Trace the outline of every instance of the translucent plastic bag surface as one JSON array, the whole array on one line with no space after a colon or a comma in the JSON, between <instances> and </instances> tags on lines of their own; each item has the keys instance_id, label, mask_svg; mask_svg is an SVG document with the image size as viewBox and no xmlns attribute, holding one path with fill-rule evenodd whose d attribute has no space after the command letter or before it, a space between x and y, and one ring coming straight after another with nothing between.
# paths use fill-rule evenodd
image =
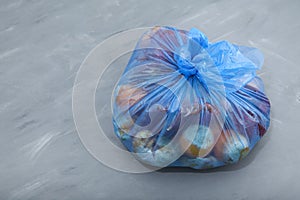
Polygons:
<instances>
[{"instance_id":1,"label":"translucent plastic bag surface","mask_svg":"<svg viewBox=\"0 0 300 200\"><path fill-rule=\"evenodd\" d=\"M225 41L209 43L207 37L201 32L194 28L189 31L180 30L170 27L155 27L141 37L114 92L113 101L113 123L115 132L127 149L133 153L139 160L146 164L159 167L174 166L190 167L200 169L216 167L231 163L235 163L248 154L269 127L270 103L264 92L264 87L261 79L256 76L256 70L260 69L263 63L263 56L257 49L249 47L235 45Z\"/></svg>"}]
</instances>

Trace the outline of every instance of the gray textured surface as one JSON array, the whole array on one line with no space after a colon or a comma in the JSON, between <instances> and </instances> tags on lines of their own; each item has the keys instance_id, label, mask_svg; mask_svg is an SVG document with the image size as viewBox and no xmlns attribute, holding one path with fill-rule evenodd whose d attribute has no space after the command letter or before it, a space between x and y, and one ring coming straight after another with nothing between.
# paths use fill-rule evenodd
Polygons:
<instances>
[{"instance_id":1,"label":"gray textured surface","mask_svg":"<svg viewBox=\"0 0 300 200\"><path fill-rule=\"evenodd\" d=\"M231 199L297 199L299 195L300 162L299 149L300 93L299 43L300 26L299 15L300 1L188 1L166 1L162 2L148 1L70 1L2 0L0 4L0 98L0 199L121 199ZM72 87L77 70L88 52L100 42L114 33L131 28L156 25L173 25L183 28L196 27L205 32L212 41L226 39L239 44L254 46L262 50L265 56L265 66L259 73L265 82L266 92L272 102L272 118L271 127L268 133L249 156L239 164L205 172L173 169L138 175L120 173L104 166L90 156L81 143L76 133L72 116L71 97Z\"/></svg>"}]
</instances>

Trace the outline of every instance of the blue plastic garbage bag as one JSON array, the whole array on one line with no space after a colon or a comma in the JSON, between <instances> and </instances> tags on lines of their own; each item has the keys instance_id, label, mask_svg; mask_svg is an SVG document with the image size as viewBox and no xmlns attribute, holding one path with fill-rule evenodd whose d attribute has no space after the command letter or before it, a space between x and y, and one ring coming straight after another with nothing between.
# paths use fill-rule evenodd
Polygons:
<instances>
[{"instance_id":1,"label":"blue plastic garbage bag","mask_svg":"<svg viewBox=\"0 0 300 200\"><path fill-rule=\"evenodd\" d=\"M216 167L237 162L248 154L268 129L270 121L270 103L264 92L263 82L255 73L263 66L263 56L258 49L244 46L240 46L224 41L210 43L205 35L194 27L189 31L181 30L171 27L154 27L140 38L125 70L121 77L113 94L113 123L115 132L127 149L141 162L151 166L162 167L172 166L181 167L189 167L197 169L203 169Z\"/></svg>"}]
</instances>

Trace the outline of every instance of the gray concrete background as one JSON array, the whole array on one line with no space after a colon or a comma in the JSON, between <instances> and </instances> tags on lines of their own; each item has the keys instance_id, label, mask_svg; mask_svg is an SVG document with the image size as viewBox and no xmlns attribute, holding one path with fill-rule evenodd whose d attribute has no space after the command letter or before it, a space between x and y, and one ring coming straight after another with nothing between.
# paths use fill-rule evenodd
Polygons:
<instances>
[{"instance_id":1,"label":"gray concrete background","mask_svg":"<svg viewBox=\"0 0 300 200\"><path fill-rule=\"evenodd\" d=\"M297 199L300 193L299 173L300 161L299 151L300 93L299 43L300 25L299 15L300 1L267 1L131 1L74 1L56 0L49 1L27 0L0 0L0 116L0 199L33 199L177 199ZM133 28L156 25L170 25L182 28L196 27L205 32L211 41L215 41L225 39L238 44L257 47L262 50L265 56L265 65L259 74L265 82L266 92L272 102L272 113L271 128L250 155L239 164L202 172L185 169L166 169L151 173L135 175L118 172L104 166L93 158L85 149L77 136L72 116L71 95L74 78L81 63L90 50L106 38L120 31Z\"/></svg>"}]
</instances>

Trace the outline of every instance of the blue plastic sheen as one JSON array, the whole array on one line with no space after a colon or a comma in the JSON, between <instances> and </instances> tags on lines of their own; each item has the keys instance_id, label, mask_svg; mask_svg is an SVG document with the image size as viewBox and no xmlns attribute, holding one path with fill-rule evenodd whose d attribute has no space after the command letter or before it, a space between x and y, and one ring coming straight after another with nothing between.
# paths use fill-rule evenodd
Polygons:
<instances>
[{"instance_id":1,"label":"blue plastic sheen","mask_svg":"<svg viewBox=\"0 0 300 200\"><path fill-rule=\"evenodd\" d=\"M115 133L130 152L137 153L137 159L146 164L156 166L162 166L164 162L170 167L189 167L197 169L203 169L216 167L237 162L248 154L268 129L270 121L270 103L264 92L263 80L256 76L256 71L261 69L264 61L262 53L256 48L236 45L225 41L210 43L204 33L195 28L188 31L181 30L171 27L154 27L140 38L123 74L118 83L113 95L113 122Z\"/></svg>"}]
</instances>

